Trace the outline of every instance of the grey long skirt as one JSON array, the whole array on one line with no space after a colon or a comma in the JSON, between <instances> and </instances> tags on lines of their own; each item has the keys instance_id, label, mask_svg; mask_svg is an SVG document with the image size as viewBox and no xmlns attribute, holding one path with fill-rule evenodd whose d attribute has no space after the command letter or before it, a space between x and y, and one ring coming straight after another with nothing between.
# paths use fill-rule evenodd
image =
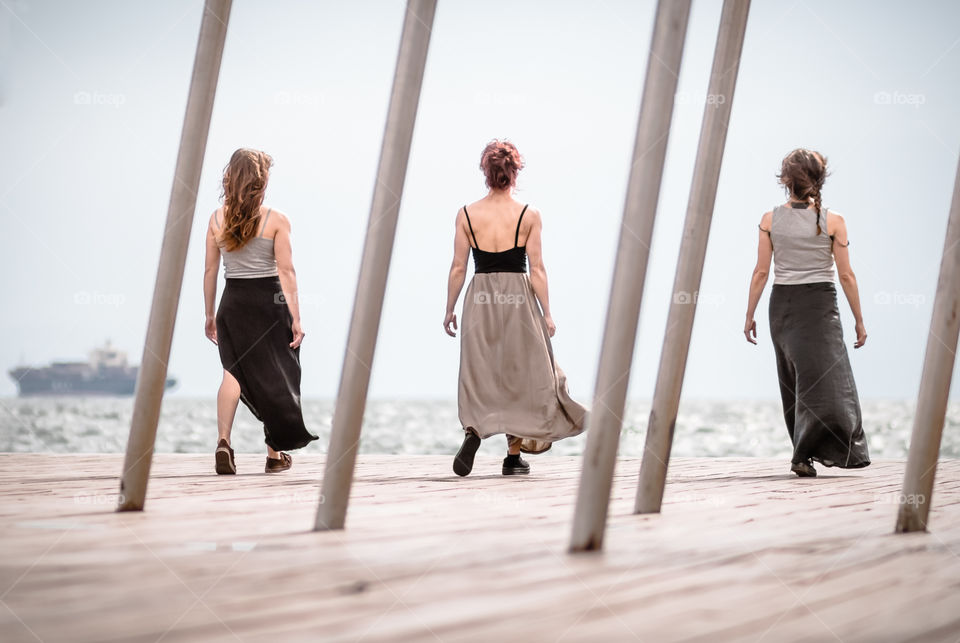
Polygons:
<instances>
[{"instance_id":1,"label":"grey long skirt","mask_svg":"<svg viewBox=\"0 0 960 643\"><path fill-rule=\"evenodd\" d=\"M795 285L774 285L769 302L770 330L775 349L784 416L794 450L792 463L816 460L824 465L845 468L860 468L870 464L867 442L862 426L861 411L856 387L842 333L834 283L812 283Z\"/></svg>"},{"instance_id":2,"label":"grey long skirt","mask_svg":"<svg viewBox=\"0 0 960 643\"><path fill-rule=\"evenodd\" d=\"M507 272L476 273L467 289L462 311L458 402L461 425L483 438L502 433L512 442L521 439L520 448L527 453L539 453L549 449L552 442L579 434L584 430L587 409L569 397L566 377L555 361L547 327L527 274Z\"/></svg>"}]
</instances>

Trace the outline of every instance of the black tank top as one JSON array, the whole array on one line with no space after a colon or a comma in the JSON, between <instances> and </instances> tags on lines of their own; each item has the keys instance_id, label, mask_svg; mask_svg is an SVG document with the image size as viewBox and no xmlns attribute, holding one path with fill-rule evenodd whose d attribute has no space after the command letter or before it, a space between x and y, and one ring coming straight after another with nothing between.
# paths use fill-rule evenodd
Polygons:
<instances>
[{"instance_id":1,"label":"black tank top","mask_svg":"<svg viewBox=\"0 0 960 643\"><path fill-rule=\"evenodd\" d=\"M525 205L518 220L515 236L515 247L499 252L490 252L479 249L466 206L463 208L473 241L472 247L475 264L475 273L483 273L506 272L523 273L527 272L526 252L525 247L518 246L520 223L529 205Z\"/></svg>"}]
</instances>

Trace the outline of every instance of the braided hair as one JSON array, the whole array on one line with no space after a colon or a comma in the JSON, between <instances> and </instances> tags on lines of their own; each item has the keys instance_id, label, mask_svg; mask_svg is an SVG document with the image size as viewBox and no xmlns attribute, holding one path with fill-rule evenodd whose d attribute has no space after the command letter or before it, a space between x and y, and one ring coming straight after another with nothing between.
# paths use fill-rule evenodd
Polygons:
<instances>
[{"instance_id":1,"label":"braided hair","mask_svg":"<svg viewBox=\"0 0 960 643\"><path fill-rule=\"evenodd\" d=\"M822 187L828 175L827 160L821 153L806 149L800 148L792 151L783 159L780 172L776 177L797 199L808 200L812 197L817 214L817 235L821 234L820 216L822 207Z\"/></svg>"}]
</instances>

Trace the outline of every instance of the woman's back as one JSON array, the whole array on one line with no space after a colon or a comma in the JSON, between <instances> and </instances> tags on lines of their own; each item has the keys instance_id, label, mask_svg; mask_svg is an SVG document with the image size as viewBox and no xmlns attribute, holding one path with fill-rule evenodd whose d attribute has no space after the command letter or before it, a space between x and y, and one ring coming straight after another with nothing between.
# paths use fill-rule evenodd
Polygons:
<instances>
[{"instance_id":1,"label":"woman's back","mask_svg":"<svg viewBox=\"0 0 960 643\"><path fill-rule=\"evenodd\" d=\"M833 239L827 232L827 211L824 207L821 212L808 208L794 208L782 205L773 209L771 222L770 237L773 248L774 272L774 284L834 283Z\"/></svg>"},{"instance_id":2,"label":"woman's back","mask_svg":"<svg viewBox=\"0 0 960 643\"><path fill-rule=\"evenodd\" d=\"M487 252L504 252L515 247L525 247L530 227L520 218L526 206L512 199L508 200L482 199L464 208L468 221L470 239L475 242L475 247Z\"/></svg>"},{"instance_id":3,"label":"woman's back","mask_svg":"<svg viewBox=\"0 0 960 643\"><path fill-rule=\"evenodd\" d=\"M250 238L243 246L230 251L226 250L222 240L219 244L220 251L224 266L224 278L252 278L273 277L279 275L275 253L274 242L275 231L269 226L272 209L268 208L254 237ZM215 219L214 224L218 230L222 230L222 213L219 209L214 215ZM273 235L267 234L272 231Z\"/></svg>"},{"instance_id":4,"label":"woman's back","mask_svg":"<svg viewBox=\"0 0 960 643\"><path fill-rule=\"evenodd\" d=\"M480 165L490 192L486 197L457 211L454 257L450 270L444 328L449 336L456 337L457 319L454 310L465 279L470 248L475 260L475 270L463 302L458 393L459 417L466 436L454 462L454 472L461 476L469 475L481 439L496 434L506 434L509 452L503 463L503 475L529 474L529 464L520 457L520 452L538 453L548 449L553 442L582 432L587 409L570 398L564 374L555 363L550 338L557 329L550 314L546 272L542 261L541 244L542 217L539 211L515 200L512 195L523 161L513 143L494 140L483 151Z\"/></svg>"},{"instance_id":5,"label":"woman's back","mask_svg":"<svg viewBox=\"0 0 960 643\"><path fill-rule=\"evenodd\" d=\"M476 273L512 272L525 273L527 269L527 256L525 244L520 246L520 232L528 206L524 205L513 227L513 243L503 250L488 250L481 246L476 234L476 227L471 220L470 211L467 206L463 207L466 222L472 242ZM496 204L488 203L486 208L481 208L482 219L478 224L482 233L491 240L491 247L503 247L504 234L513 218L513 205L519 205L511 199L509 202Z\"/></svg>"},{"instance_id":6,"label":"woman's back","mask_svg":"<svg viewBox=\"0 0 960 643\"><path fill-rule=\"evenodd\" d=\"M285 214L262 206L273 158L263 151L241 147L234 152L222 175L223 205L210 215L205 239L204 300L206 313L205 334L217 346L223 371L223 381L217 395L217 416L218 440L215 456L215 469L218 474L233 474L237 472L230 436L238 405L241 400L263 425L267 456L264 473L277 473L291 468L293 458L283 450L302 448L318 438L305 427L301 406L299 348L304 336L300 320L296 277L292 262L289 221ZM221 261L226 275L222 296L214 314L214 307Z\"/></svg>"},{"instance_id":7,"label":"woman's back","mask_svg":"<svg viewBox=\"0 0 960 643\"><path fill-rule=\"evenodd\" d=\"M834 263L855 320L857 337L854 348L860 348L866 339L856 279L850 266L846 225L842 216L823 207L821 190L828 174L826 157L815 151L799 148L784 157L778 177L790 200L763 214L759 227L757 259L750 285L744 329L746 341L757 345L757 324L753 317L769 275L771 258L774 264L775 283L769 298L770 337L773 344L784 419L793 448L790 470L800 477L816 477L815 461L829 467L856 468L870 465L869 450L863 429L858 394L844 341L834 281Z\"/></svg>"}]
</instances>

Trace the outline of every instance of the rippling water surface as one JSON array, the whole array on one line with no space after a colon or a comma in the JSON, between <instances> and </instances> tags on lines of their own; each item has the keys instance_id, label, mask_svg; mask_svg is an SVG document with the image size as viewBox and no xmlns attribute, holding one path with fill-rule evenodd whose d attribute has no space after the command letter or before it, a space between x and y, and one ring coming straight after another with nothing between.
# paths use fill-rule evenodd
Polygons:
<instances>
[{"instance_id":1,"label":"rippling water surface","mask_svg":"<svg viewBox=\"0 0 960 643\"><path fill-rule=\"evenodd\" d=\"M11 398L0 400L0 451L31 452L122 452L125 447L133 405L132 398ZM778 401L695 401L682 403L675 432L674 456L755 456L788 458L791 452ZM361 445L361 453L406 454L452 454L461 441L456 401L374 400L368 404ZM204 453L213 451L216 441L216 408L214 398L204 399L169 398L164 402L157 439L158 452ZM915 402L874 400L862 402L864 424L873 458L906 458ZM650 407L649 402L638 401L628 404L620 455L639 456L642 452L644 434ZM312 452L324 452L328 443L333 407L331 400L306 400L303 404L307 426L321 438L307 449ZM241 404L233 432L233 447L239 452L260 452L263 448L262 427ZM949 405L941 453L942 457L960 458L960 404ZM586 440L585 434L556 444L550 453L561 455L581 454ZM500 453L506 444L499 436L484 441L483 452Z\"/></svg>"}]
</instances>

